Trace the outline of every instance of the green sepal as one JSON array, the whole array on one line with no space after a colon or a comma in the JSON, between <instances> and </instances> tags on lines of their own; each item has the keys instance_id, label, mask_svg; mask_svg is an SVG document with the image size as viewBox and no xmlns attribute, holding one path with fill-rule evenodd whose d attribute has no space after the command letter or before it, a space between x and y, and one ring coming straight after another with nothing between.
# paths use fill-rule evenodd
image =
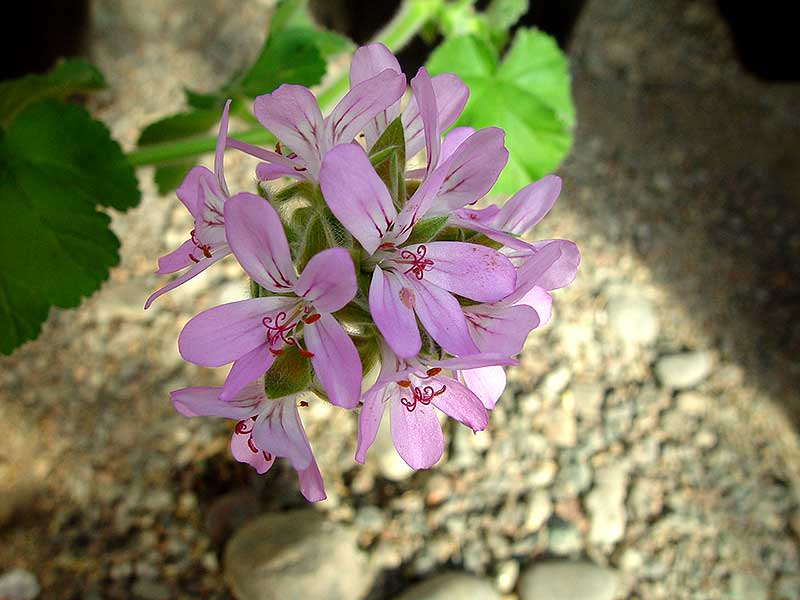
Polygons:
<instances>
[{"instance_id":1,"label":"green sepal","mask_svg":"<svg viewBox=\"0 0 800 600\"><path fill-rule=\"evenodd\" d=\"M464 241L469 243L482 245L498 250L503 247L503 244L492 239L483 234L479 233L476 233L470 237L467 237Z\"/></svg>"},{"instance_id":2,"label":"green sepal","mask_svg":"<svg viewBox=\"0 0 800 600\"><path fill-rule=\"evenodd\" d=\"M266 374L264 380L264 390L267 398L275 399L305 391L309 388L311 381L311 368L309 359L302 356L296 346L285 345L281 354L277 356L273 364Z\"/></svg>"},{"instance_id":3,"label":"green sepal","mask_svg":"<svg viewBox=\"0 0 800 600\"><path fill-rule=\"evenodd\" d=\"M408 239L404 244L415 244L428 242L432 240L446 227L449 215L442 215L421 220L414 226Z\"/></svg>"},{"instance_id":4,"label":"green sepal","mask_svg":"<svg viewBox=\"0 0 800 600\"><path fill-rule=\"evenodd\" d=\"M333 314L338 321L347 323L354 326L368 325L372 325L373 321L370 313L359 306L356 303L352 302Z\"/></svg>"},{"instance_id":5,"label":"green sepal","mask_svg":"<svg viewBox=\"0 0 800 600\"><path fill-rule=\"evenodd\" d=\"M304 217L306 212L312 212L312 208L295 210L295 214L302 213L297 220L297 224L293 218L293 225L292 229L300 234L300 242L296 261L298 272L302 272L310 259L322 250L332 247L333 243L332 237L327 229L326 223L320 214L314 214L310 221Z\"/></svg>"},{"instance_id":6,"label":"green sepal","mask_svg":"<svg viewBox=\"0 0 800 600\"><path fill-rule=\"evenodd\" d=\"M400 208L405 202L406 197L405 180L405 143L403 127L400 116L390 123L369 151L369 158L375 170L386 186L392 198L396 208Z\"/></svg>"},{"instance_id":7,"label":"green sepal","mask_svg":"<svg viewBox=\"0 0 800 600\"><path fill-rule=\"evenodd\" d=\"M358 352L362 367L362 373L367 374L378 361L380 356L380 352L377 335L367 337L357 337L353 338L354 343Z\"/></svg>"}]
</instances>

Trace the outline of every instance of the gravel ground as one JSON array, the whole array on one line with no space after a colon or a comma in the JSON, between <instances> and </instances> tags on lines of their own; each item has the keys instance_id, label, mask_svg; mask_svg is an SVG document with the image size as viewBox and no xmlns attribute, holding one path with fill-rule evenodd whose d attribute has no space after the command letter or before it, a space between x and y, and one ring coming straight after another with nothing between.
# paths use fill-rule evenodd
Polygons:
<instances>
[{"instance_id":1,"label":"gravel ground","mask_svg":"<svg viewBox=\"0 0 800 600\"><path fill-rule=\"evenodd\" d=\"M476 598L750 598L800 598L800 455L797 435L800 332L798 322L800 225L797 211L800 86L757 82L738 66L726 28L711 1L588 1L570 49L579 122L574 153L560 170L566 184L561 200L536 234L576 239L584 257L576 283L556 295L553 322L532 336L485 433L475 435L448 423L446 457L436 469L412 474L394 454L383 431L364 468L354 464L355 416L314 402L303 415L328 487L329 500L309 510L297 492L295 474L281 465L261 479L227 456L228 424L211 419L188 421L173 413L166 396L171 388L220 382L224 374L183 364L176 350L176 336L187 319L204 307L245 297L246 286L232 258L143 311L140 305L159 280L152 273L156 257L182 240L190 224L176 199L157 197L146 169L141 170L143 205L113 220L123 244L122 262L101 291L74 311L54 311L40 338L0 363L0 597L35 582L44 598L230 598L288 598L294 588L327 590L307 597L390 599L454 598L465 588ZM111 88L92 100L92 109L128 148L144 123L180 108L182 86L210 89L257 51L270 1L142 2L96 1L90 54L108 77ZM232 153L226 167L232 188L252 186L251 163Z\"/></svg>"}]
</instances>

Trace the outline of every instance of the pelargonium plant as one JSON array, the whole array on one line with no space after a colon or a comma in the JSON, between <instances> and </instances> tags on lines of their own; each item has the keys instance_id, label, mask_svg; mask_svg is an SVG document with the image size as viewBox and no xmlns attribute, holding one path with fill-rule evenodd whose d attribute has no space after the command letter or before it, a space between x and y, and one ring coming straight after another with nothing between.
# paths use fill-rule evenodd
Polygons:
<instances>
[{"instance_id":1,"label":"pelargonium plant","mask_svg":"<svg viewBox=\"0 0 800 600\"><path fill-rule=\"evenodd\" d=\"M278 457L286 458L298 473L301 493L311 502L326 498L323 483L299 414L310 393L346 410L358 409L358 437L354 459L363 464L387 409L394 447L411 469L428 469L442 457L444 440L436 409L475 431L486 429L489 415L507 384L503 368L513 364L529 333L550 319L551 292L572 282L580 259L575 243L564 240L525 241L521 237L547 214L560 193L561 180L552 174L521 189L505 205L470 208L490 191L508 160L502 129L457 127L448 131L466 104L469 89L453 74L430 75L422 67L410 81L411 95L403 108L406 80L394 55L377 42L356 50L350 69L350 92L324 117L310 89L288 83L254 100L254 117L280 141L272 151L227 138L228 104L224 109L218 135L214 172L199 166L190 171L176 193L195 221L186 243L160 259L158 273L185 272L151 296L146 305L232 253L251 281L252 298L211 308L190 319L179 336L179 351L186 361L208 367L232 365L222 387L190 387L171 392L174 408L186 417L215 416L236 420L230 446L233 457L264 474ZM258 158L259 194L229 191L222 166L226 147Z\"/></svg>"}]
</instances>

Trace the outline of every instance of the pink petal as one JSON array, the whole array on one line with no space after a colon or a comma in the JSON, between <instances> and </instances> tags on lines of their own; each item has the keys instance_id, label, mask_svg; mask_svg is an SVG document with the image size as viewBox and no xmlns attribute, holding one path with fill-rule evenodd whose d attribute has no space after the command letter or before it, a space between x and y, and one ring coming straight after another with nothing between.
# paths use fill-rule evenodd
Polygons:
<instances>
[{"instance_id":1,"label":"pink petal","mask_svg":"<svg viewBox=\"0 0 800 600\"><path fill-rule=\"evenodd\" d=\"M508 153L504 146L504 133L502 129L491 127L479 130L464 141L453 153L446 163L439 167L448 171L445 179L439 190L435 208L436 214L443 214L475 202L489 192L499 176L508 159Z\"/></svg>"},{"instance_id":2,"label":"pink petal","mask_svg":"<svg viewBox=\"0 0 800 600\"><path fill-rule=\"evenodd\" d=\"M445 377L440 375L432 379L428 384L438 391L440 385L445 387L444 392L433 397L431 402L437 408L452 418L469 427L474 431L484 430L488 423L488 416L486 409L477 396L458 381L449 377Z\"/></svg>"},{"instance_id":3,"label":"pink petal","mask_svg":"<svg viewBox=\"0 0 800 600\"><path fill-rule=\"evenodd\" d=\"M317 174L323 150L321 143L325 125L315 97L306 87L292 84L283 84L271 93L259 96L255 99L253 109L257 120L285 145L304 160L313 177Z\"/></svg>"},{"instance_id":4,"label":"pink petal","mask_svg":"<svg viewBox=\"0 0 800 600\"><path fill-rule=\"evenodd\" d=\"M416 299L415 311L426 330L441 347L448 353L459 356L478 353L478 349L470 337L464 315L458 302L451 294L429 282L413 280L412 284ZM406 281L412 282L411 278L405 277ZM373 309L373 318L376 315Z\"/></svg>"},{"instance_id":5,"label":"pink petal","mask_svg":"<svg viewBox=\"0 0 800 600\"><path fill-rule=\"evenodd\" d=\"M427 166L428 172L437 165L439 160L440 142L437 102L429 74L424 67L420 67L416 75L410 83L420 114L423 128L427 158Z\"/></svg>"},{"instance_id":6,"label":"pink petal","mask_svg":"<svg viewBox=\"0 0 800 600\"><path fill-rule=\"evenodd\" d=\"M506 385L506 379L505 370L499 366L490 366L475 369L460 371L459 376L465 386L473 392L480 400L486 409L490 410L494 409L497 401L501 397Z\"/></svg>"},{"instance_id":7,"label":"pink petal","mask_svg":"<svg viewBox=\"0 0 800 600\"><path fill-rule=\"evenodd\" d=\"M358 435L357 446L355 454L355 460L360 463L364 464L367 451L374 442L380 425L385 408L385 402L390 395L388 391L390 387L396 389L398 386L390 384L364 394L363 404L359 413L358 424Z\"/></svg>"},{"instance_id":8,"label":"pink petal","mask_svg":"<svg viewBox=\"0 0 800 600\"><path fill-rule=\"evenodd\" d=\"M351 142L356 136L374 117L394 104L399 100L405 91L406 83L405 76L392 69L386 69L379 74L354 86L337 105L326 119L325 124L328 129L328 149L339 144Z\"/></svg>"},{"instance_id":9,"label":"pink petal","mask_svg":"<svg viewBox=\"0 0 800 600\"><path fill-rule=\"evenodd\" d=\"M439 163L442 164L450 157L461 144L473 134L475 133L475 128L464 126L454 128L445 135L441 147L441 151L439 159Z\"/></svg>"},{"instance_id":10,"label":"pink petal","mask_svg":"<svg viewBox=\"0 0 800 600\"><path fill-rule=\"evenodd\" d=\"M390 429L395 448L403 460L413 469L423 469L431 467L441 458L444 447L444 440L440 424L432 406L417 403L413 411L409 411L400 401L391 401L390 406Z\"/></svg>"},{"instance_id":11,"label":"pink petal","mask_svg":"<svg viewBox=\"0 0 800 600\"><path fill-rule=\"evenodd\" d=\"M248 424L246 433L239 433L237 427L232 435L230 445L230 450L233 457L236 461L250 465L260 474L266 473L273 465L276 457L272 455L268 455L257 448L251 438L252 434L250 432L253 424L251 420Z\"/></svg>"},{"instance_id":12,"label":"pink petal","mask_svg":"<svg viewBox=\"0 0 800 600\"><path fill-rule=\"evenodd\" d=\"M247 273L264 288L274 292L285 292L290 290L296 279L294 268L282 224L274 208L261 197L248 193L239 193L225 202L225 233L231 248L238 261Z\"/></svg>"},{"instance_id":13,"label":"pink petal","mask_svg":"<svg viewBox=\"0 0 800 600\"><path fill-rule=\"evenodd\" d=\"M372 43L359 47L354 53L351 64L349 76L351 88L379 74L386 69L390 69L399 73L403 72L394 55L382 43ZM378 113L372 121L364 126L366 147L370 149L386 127L399 113L400 100Z\"/></svg>"},{"instance_id":14,"label":"pink petal","mask_svg":"<svg viewBox=\"0 0 800 600\"><path fill-rule=\"evenodd\" d=\"M423 276L425 280L447 291L481 302L494 302L510 294L515 288L516 272L510 260L497 251L482 245L459 242L432 242L422 245L414 245L403 247L418 255L423 252L419 249L424 247L424 258L434 261L430 271L425 271Z\"/></svg>"},{"instance_id":15,"label":"pink petal","mask_svg":"<svg viewBox=\"0 0 800 600\"><path fill-rule=\"evenodd\" d=\"M534 309L526 305L510 306L495 306L483 304L463 308L472 338L482 352L511 356L520 353L529 332L539 325L540 321L538 314Z\"/></svg>"},{"instance_id":16,"label":"pink petal","mask_svg":"<svg viewBox=\"0 0 800 600\"><path fill-rule=\"evenodd\" d=\"M349 253L344 248L329 248L318 253L308 262L294 287L295 293L311 304L320 312L334 312L342 308L352 300L357 291L357 286L354 266Z\"/></svg>"},{"instance_id":17,"label":"pink petal","mask_svg":"<svg viewBox=\"0 0 800 600\"><path fill-rule=\"evenodd\" d=\"M438 192L447 174L447 170L443 168L437 168L427 175L415 192L403 207L395 220L390 236L387 236L387 240L399 244L405 241L409 236L414 225L420 220L426 216L437 197Z\"/></svg>"},{"instance_id":18,"label":"pink petal","mask_svg":"<svg viewBox=\"0 0 800 600\"><path fill-rule=\"evenodd\" d=\"M269 181L283 177L287 177L297 179L303 179L304 168L303 171L298 171L299 167L287 167L283 165L267 163L259 163L256 167L256 176L259 181Z\"/></svg>"},{"instance_id":19,"label":"pink petal","mask_svg":"<svg viewBox=\"0 0 800 600\"><path fill-rule=\"evenodd\" d=\"M204 259L195 264L188 270L181 275L150 295L145 303L144 308L148 309L154 300L179 286L193 278L202 272L216 262L228 255L231 252L226 248L218 250L210 259Z\"/></svg>"},{"instance_id":20,"label":"pink petal","mask_svg":"<svg viewBox=\"0 0 800 600\"><path fill-rule=\"evenodd\" d=\"M271 401L271 406L259 415L253 429L253 440L258 448L273 455L287 458L295 470L300 471L306 469L313 460L313 455L302 425L297 408L294 395Z\"/></svg>"},{"instance_id":21,"label":"pink petal","mask_svg":"<svg viewBox=\"0 0 800 600\"><path fill-rule=\"evenodd\" d=\"M194 219L202 216L203 203L201 193L202 186L201 181L211 182L212 189L216 189L216 181L213 173L204 167L197 166L190 169L176 190L176 194Z\"/></svg>"},{"instance_id":22,"label":"pink petal","mask_svg":"<svg viewBox=\"0 0 800 600\"><path fill-rule=\"evenodd\" d=\"M304 338L308 350L314 354L311 360L316 376L319 380L331 403L347 409L355 408L359 401L362 376L362 367L358 353L353 342L333 316L322 312L319 319L312 323L304 325Z\"/></svg>"},{"instance_id":23,"label":"pink petal","mask_svg":"<svg viewBox=\"0 0 800 600\"><path fill-rule=\"evenodd\" d=\"M544 240L528 245L534 251L533 258L526 259L518 270L518 277L524 281L534 279L537 286L549 291L567 286L574 280L580 261L580 253L575 243L568 240ZM545 270L539 273L541 267L535 261L536 256L546 248L550 248L553 244L560 252L560 257ZM535 277L531 275L532 270L538 274Z\"/></svg>"},{"instance_id":24,"label":"pink petal","mask_svg":"<svg viewBox=\"0 0 800 600\"><path fill-rule=\"evenodd\" d=\"M257 178L261 180L270 180L282 176L286 176L301 179L305 178L308 170L306 164L299 156L292 159L282 155L232 138L227 138L227 148L233 148L265 161L257 165L256 172Z\"/></svg>"},{"instance_id":25,"label":"pink petal","mask_svg":"<svg viewBox=\"0 0 800 600\"><path fill-rule=\"evenodd\" d=\"M215 169L215 174L219 188L226 197L230 195L227 186L224 175L224 153L226 146L227 135L229 119L229 110L231 101L229 98L225 103L220 123L215 150L215 159L214 163Z\"/></svg>"},{"instance_id":26,"label":"pink petal","mask_svg":"<svg viewBox=\"0 0 800 600\"><path fill-rule=\"evenodd\" d=\"M479 353L460 357L456 357L435 361L427 361L426 364L431 367L438 367L443 369L456 370L467 370L476 369L489 366L513 366L518 364L518 361L512 358L507 355L494 353Z\"/></svg>"},{"instance_id":27,"label":"pink petal","mask_svg":"<svg viewBox=\"0 0 800 600\"><path fill-rule=\"evenodd\" d=\"M210 367L217 367L231 362L245 355L260 345L266 344L266 330L262 322L263 318L286 310L296 302L295 298L275 297L242 300L218 306L202 312L191 319L183 329L179 337L178 344L181 355L187 361Z\"/></svg>"},{"instance_id":28,"label":"pink petal","mask_svg":"<svg viewBox=\"0 0 800 600\"><path fill-rule=\"evenodd\" d=\"M313 457L308 467L302 470L298 470L299 483L300 491L307 501L312 502L317 502L325 500L327 498L322 477L318 466Z\"/></svg>"},{"instance_id":29,"label":"pink petal","mask_svg":"<svg viewBox=\"0 0 800 600\"><path fill-rule=\"evenodd\" d=\"M364 150L356 144L343 144L326 153L320 173L320 185L323 196L328 206L336 217L359 242L369 254L373 254L380 244L384 235L397 214L390 195L384 184L374 170Z\"/></svg>"},{"instance_id":30,"label":"pink petal","mask_svg":"<svg viewBox=\"0 0 800 600\"><path fill-rule=\"evenodd\" d=\"M184 388L170 392L170 399L176 411L186 417L211 416L239 420L250 418L258 413L263 396L259 383L245 387L229 403L218 398L222 388L214 386Z\"/></svg>"},{"instance_id":31,"label":"pink petal","mask_svg":"<svg viewBox=\"0 0 800 600\"><path fill-rule=\"evenodd\" d=\"M155 274L170 274L196 263L189 258L197 249L191 239L185 241L176 249L158 259L158 269Z\"/></svg>"},{"instance_id":32,"label":"pink petal","mask_svg":"<svg viewBox=\"0 0 800 600\"><path fill-rule=\"evenodd\" d=\"M511 197L501 209L492 225L499 230L521 235L534 226L548 213L556 201L560 193L562 185L561 178L554 175L549 175L523 188Z\"/></svg>"},{"instance_id":33,"label":"pink petal","mask_svg":"<svg viewBox=\"0 0 800 600\"><path fill-rule=\"evenodd\" d=\"M535 286L516 302L519 304L524 304L536 310L540 320L540 327L550 321L552 305L552 297L547 291L542 288Z\"/></svg>"},{"instance_id":34,"label":"pink petal","mask_svg":"<svg viewBox=\"0 0 800 600\"><path fill-rule=\"evenodd\" d=\"M416 303L416 293L405 279L391 273L384 273L380 267L375 267L369 291L369 306L374 322L390 347L399 356L405 358L414 356L421 350L421 339L413 309Z\"/></svg>"},{"instance_id":35,"label":"pink petal","mask_svg":"<svg viewBox=\"0 0 800 600\"><path fill-rule=\"evenodd\" d=\"M454 122L465 106L469 94L469 90L458 77L450 73L445 73L434 76L431 81L437 107L438 117L437 121L439 132L444 131ZM421 150L425 142L423 138L423 124L416 98L412 98L403 112L403 121L406 137L406 157L411 158Z\"/></svg>"},{"instance_id":36,"label":"pink petal","mask_svg":"<svg viewBox=\"0 0 800 600\"><path fill-rule=\"evenodd\" d=\"M224 383L222 391L219 398L224 401L229 401L242 389L265 373L273 364L275 357L269 350L267 344L260 344L249 352L235 361Z\"/></svg>"}]
</instances>

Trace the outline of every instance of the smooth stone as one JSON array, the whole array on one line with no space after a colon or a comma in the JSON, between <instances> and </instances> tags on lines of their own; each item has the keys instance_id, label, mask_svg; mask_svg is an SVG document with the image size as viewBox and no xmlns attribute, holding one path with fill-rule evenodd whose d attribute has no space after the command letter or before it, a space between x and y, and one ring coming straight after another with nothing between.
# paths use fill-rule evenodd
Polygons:
<instances>
[{"instance_id":1,"label":"smooth stone","mask_svg":"<svg viewBox=\"0 0 800 600\"><path fill-rule=\"evenodd\" d=\"M769 593L768 588L761 579L751 574L747 573L736 572L731 575L730 582L730 588L732 597L736 599L759 600L767 600Z\"/></svg>"},{"instance_id":2,"label":"smooth stone","mask_svg":"<svg viewBox=\"0 0 800 600\"><path fill-rule=\"evenodd\" d=\"M534 565L523 573L518 588L520 600L612 600L617 591L619 584L618 574L613 570L601 567L591 563L567 561L553 561Z\"/></svg>"},{"instance_id":3,"label":"smooth stone","mask_svg":"<svg viewBox=\"0 0 800 600\"><path fill-rule=\"evenodd\" d=\"M34 600L39 594L41 589L36 577L31 573L22 569L13 569L0 576L0 598L11 600Z\"/></svg>"},{"instance_id":4,"label":"smooth stone","mask_svg":"<svg viewBox=\"0 0 800 600\"><path fill-rule=\"evenodd\" d=\"M656 341L659 331L659 323L656 309L650 300L641 296L629 294L621 294L610 297L606 310L610 329L616 337L625 342L632 344L646 346Z\"/></svg>"},{"instance_id":5,"label":"smooth stone","mask_svg":"<svg viewBox=\"0 0 800 600\"><path fill-rule=\"evenodd\" d=\"M490 581L477 576L461 573L446 573L432 578L415 585L405 591L394 600L453 600L465 598L472 600L500 600L500 592L496 590Z\"/></svg>"},{"instance_id":6,"label":"smooth stone","mask_svg":"<svg viewBox=\"0 0 800 600\"><path fill-rule=\"evenodd\" d=\"M713 366L713 355L707 351L693 351L663 356L657 360L655 367L656 376L663 386L678 389L690 389L704 381L711 373Z\"/></svg>"},{"instance_id":7,"label":"smooth stone","mask_svg":"<svg viewBox=\"0 0 800 600\"><path fill-rule=\"evenodd\" d=\"M328 600L359 600L365 596L374 583L377 569L357 546L357 534L354 529L327 521L324 515L312 509L303 509L289 512L264 515L250 522L234 534L226 546L224 560L224 576L235 597L241 600L274 600L292 598L324 598Z\"/></svg>"},{"instance_id":8,"label":"smooth stone","mask_svg":"<svg viewBox=\"0 0 800 600\"><path fill-rule=\"evenodd\" d=\"M586 498L585 504L591 520L588 537L589 543L609 547L622 539L625 530L626 514L624 504L627 486L627 472L618 466L612 465L597 470L595 477L595 485Z\"/></svg>"}]
</instances>

